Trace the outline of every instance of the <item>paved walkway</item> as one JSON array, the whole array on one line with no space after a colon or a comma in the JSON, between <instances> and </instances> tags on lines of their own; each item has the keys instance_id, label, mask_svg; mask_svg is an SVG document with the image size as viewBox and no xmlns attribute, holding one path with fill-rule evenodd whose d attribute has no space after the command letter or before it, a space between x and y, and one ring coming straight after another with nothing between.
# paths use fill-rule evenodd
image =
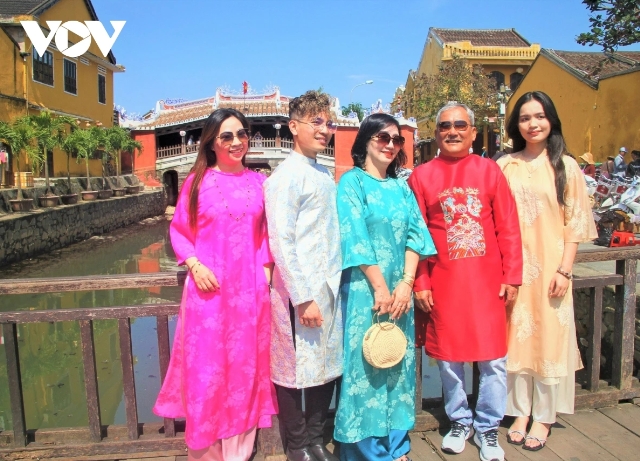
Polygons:
<instances>
[{"instance_id":1,"label":"paved walkway","mask_svg":"<svg viewBox=\"0 0 640 461\"><path fill-rule=\"evenodd\" d=\"M525 451L521 447L508 444L506 438L507 424L500 428L500 444L505 449L507 461L526 461L530 460L559 461L632 461L640 459L640 406L632 403L626 403L612 407L608 407L597 410L582 410L573 415L565 415L559 418L554 426L545 448L538 452ZM446 433L447 429L436 431L412 434L412 449L410 456L413 461L438 461L442 460L479 461L479 448L470 439L464 452L458 455L450 455L443 453L440 449L442 438Z\"/></svg>"}]
</instances>

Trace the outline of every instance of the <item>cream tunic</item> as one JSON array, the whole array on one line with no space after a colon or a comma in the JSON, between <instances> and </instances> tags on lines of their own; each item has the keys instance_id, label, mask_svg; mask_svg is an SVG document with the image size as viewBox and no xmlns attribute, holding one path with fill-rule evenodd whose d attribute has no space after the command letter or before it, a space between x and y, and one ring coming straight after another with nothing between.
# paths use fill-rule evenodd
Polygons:
<instances>
[{"instance_id":1,"label":"cream tunic","mask_svg":"<svg viewBox=\"0 0 640 461\"><path fill-rule=\"evenodd\" d=\"M558 204L554 187L555 175L547 154L532 160L525 160L519 153L504 156L497 161L508 181L517 204L523 245L523 283L519 291L517 302L509 316L508 327L508 349L507 372L512 373L526 373L549 385L558 384L558 403L556 411L563 413L573 413L575 372L583 367L578 350L574 318L572 284L563 298L549 298L548 293L550 282L561 262L565 243L589 241L597 237L585 181L576 161L567 156L563 156L567 180L565 190L565 207Z\"/></svg>"}]
</instances>

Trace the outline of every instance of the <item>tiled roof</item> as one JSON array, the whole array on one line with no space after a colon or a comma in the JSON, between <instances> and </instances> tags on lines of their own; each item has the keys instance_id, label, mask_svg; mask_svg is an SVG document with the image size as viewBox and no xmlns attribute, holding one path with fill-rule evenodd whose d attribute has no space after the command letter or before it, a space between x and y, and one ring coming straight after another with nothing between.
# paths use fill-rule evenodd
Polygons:
<instances>
[{"instance_id":1,"label":"tiled roof","mask_svg":"<svg viewBox=\"0 0 640 461\"><path fill-rule=\"evenodd\" d=\"M628 52L608 54L600 52L580 52L545 49L544 54L554 60L559 61L570 68L575 72L595 85L598 80L620 72L631 70L635 68L640 69L640 52Z\"/></svg>"},{"instance_id":2,"label":"tiled roof","mask_svg":"<svg viewBox=\"0 0 640 461\"><path fill-rule=\"evenodd\" d=\"M206 118L214 111L212 104L202 104L204 105L193 106L182 109L169 110L160 112L159 116L155 119L143 124L139 125L140 128L174 125L194 120L198 120Z\"/></svg>"},{"instance_id":3,"label":"tiled roof","mask_svg":"<svg viewBox=\"0 0 640 461\"><path fill-rule=\"evenodd\" d=\"M49 2L47 0L0 0L0 17L12 17L18 15L23 15L27 14L35 8L41 4Z\"/></svg>"},{"instance_id":4,"label":"tiled roof","mask_svg":"<svg viewBox=\"0 0 640 461\"><path fill-rule=\"evenodd\" d=\"M247 116L274 115L289 116L289 106L288 102L282 102L278 108L275 101L245 102L235 100L237 101L220 101L218 108L232 108L240 111Z\"/></svg>"},{"instance_id":5,"label":"tiled roof","mask_svg":"<svg viewBox=\"0 0 640 461\"><path fill-rule=\"evenodd\" d=\"M430 28L443 42L448 43L464 41L469 41L474 46L494 46L517 47L528 47L531 45L524 38L513 29L454 29Z\"/></svg>"}]
</instances>

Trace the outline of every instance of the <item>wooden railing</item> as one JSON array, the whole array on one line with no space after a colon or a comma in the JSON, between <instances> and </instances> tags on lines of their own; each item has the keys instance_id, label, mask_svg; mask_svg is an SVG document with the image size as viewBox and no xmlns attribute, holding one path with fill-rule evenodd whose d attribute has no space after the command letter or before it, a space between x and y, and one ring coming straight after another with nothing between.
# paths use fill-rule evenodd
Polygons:
<instances>
[{"instance_id":1,"label":"wooden railing","mask_svg":"<svg viewBox=\"0 0 640 461\"><path fill-rule=\"evenodd\" d=\"M85 308L37 311L0 312L0 322L4 339L13 429L12 433L0 432L0 455L7 459L22 459L27 455L32 459L110 455L120 460L135 452L135 458L184 454L184 425L167 417L162 424L139 424L135 387L130 318L156 317L159 364L162 382L167 371L170 355L168 317L178 313L179 304L164 304L97 308ZM596 408L614 404L621 400L640 397L640 387L633 373L635 310L636 302L637 262L640 258L640 248L580 250L575 263L616 260L616 274L575 278L574 290L589 288L591 295L591 307L588 327L589 337L586 359L586 377L576 394L576 408ZM18 324L77 321L80 326L82 357L89 426L85 428L55 429L27 431L22 390L17 330ZM103 426L100 417L95 347L93 337L93 321L117 318L118 325L126 420L126 426ZM0 295L67 292L183 285L186 275L185 271L149 274L6 280L0 281ZM615 330L613 342L613 364L611 380L603 381L600 372L600 363L603 303L603 288L615 285ZM422 352L416 349L416 430L436 429L446 418L442 409L442 399L422 399ZM275 416L273 428L258 431L258 450L265 455L280 453L282 449L277 421ZM477 395L478 377L477 368L474 374L474 395Z\"/></svg>"},{"instance_id":2,"label":"wooden railing","mask_svg":"<svg viewBox=\"0 0 640 461\"><path fill-rule=\"evenodd\" d=\"M194 144L190 145L186 144L180 144L182 145L177 145L160 148L156 148L156 159L178 156L193 153L197 153L199 146L198 144Z\"/></svg>"}]
</instances>

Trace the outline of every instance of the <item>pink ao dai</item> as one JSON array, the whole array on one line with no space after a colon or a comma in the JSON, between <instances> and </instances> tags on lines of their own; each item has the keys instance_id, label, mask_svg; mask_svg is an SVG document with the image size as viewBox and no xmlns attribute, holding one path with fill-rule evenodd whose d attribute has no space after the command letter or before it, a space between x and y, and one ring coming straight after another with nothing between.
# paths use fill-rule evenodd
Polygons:
<instances>
[{"instance_id":1,"label":"pink ao dai","mask_svg":"<svg viewBox=\"0 0 640 461\"><path fill-rule=\"evenodd\" d=\"M208 169L200 185L196 229L189 228L188 219L188 200L193 174L187 178L182 188L170 230L171 240L179 265L193 255L214 273L220 285L220 291L206 293L199 291L190 273L185 284L169 368L154 409L155 414L165 417L186 417L186 444L193 451L213 445L218 440L241 434L254 427L270 427L272 415L278 413L275 392L270 379L270 311L269 290L263 266L272 261L269 251L262 185L266 178L261 174L245 169L242 173L232 174Z\"/></svg>"}]
</instances>

